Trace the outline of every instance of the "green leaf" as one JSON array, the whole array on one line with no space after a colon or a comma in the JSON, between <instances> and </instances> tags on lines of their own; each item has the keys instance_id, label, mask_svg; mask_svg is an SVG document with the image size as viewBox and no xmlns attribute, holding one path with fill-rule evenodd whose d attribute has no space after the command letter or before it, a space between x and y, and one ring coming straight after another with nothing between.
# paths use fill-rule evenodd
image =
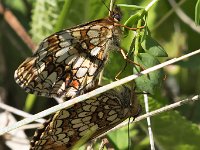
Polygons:
<instances>
[{"instance_id":1,"label":"green leaf","mask_svg":"<svg viewBox=\"0 0 200 150\"><path fill-rule=\"evenodd\" d=\"M56 32L64 28L64 24L65 20L66 19L69 12L69 9L72 1L70 0L65 0L65 2L61 12L58 18L58 20L56 24L56 26L54 30Z\"/></svg>"},{"instance_id":2,"label":"green leaf","mask_svg":"<svg viewBox=\"0 0 200 150\"><path fill-rule=\"evenodd\" d=\"M156 41L150 36L149 35L145 35L145 37L141 44L142 47L145 51L146 52L156 57L166 57L168 56L163 47Z\"/></svg>"},{"instance_id":3,"label":"green leaf","mask_svg":"<svg viewBox=\"0 0 200 150\"><path fill-rule=\"evenodd\" d=\"M40 41L54 32L54 28L57 22L58 17L63 5L59 5L62 4L64 4L64 0L53 1L43 0L42 1L38 0L37 2L36 0L32 13L32 15L31 30L30 30L33 40L37 43L41 42Z\"/></svg>"},{"instance_id":4,"label":"green leaf","mask_svg":"<svg viewBox=\"0 0 200 150\"><path fill-rule=\"evenodd\" d=\"M195 7L195 23L198 25L200 25L200 0L198 0Z\"/></svg>"},{"instance_id":5,"label":"green leaf","mask_svg":"<svg viewBox=\"0 0 200 150\"><path fill-rule=\"evenodd\" d=\"M198 150L200 146L200 141L199 143L200 135L200 130L198 125L191 122L181 115L178 111L172 111L165 112L162 114L152 117L151 120L152 128L156 144L158 147L158 149L175 150ZM149 98L149 106L151 111L157 109L161 107L163 107L163 105L154 99L150 97ZM147 133L147 128L146 121L139 122L141 126L142 124L144 131L145 129Z\"/></svg>"},{"instance_id":6,"label":"green leaf","mask_svg":"<svg viewBox=\"0 0 200 150\"><path fill-rule=\"evenodd\" d=\"M31 112L30 111L32 107L35 102L36 98L36 95L32 94L28 94L26 98L24 110L27 112Z\"/></svg>"},{"instance_id":7,"label":"green leaf","mask_svg":"<svg viewBox=\"0 0 200 150\"><path fill-rule=\"evenodd\" d=\"M139 12L135 14L130 16L124 24L125 26L132 27L133 25L137 25L137 23L140 18L140 13Z\"/></svg>"},{"instance_id":8,"label":"green leaf","mask_svg":"<svg viewBox=\"0 0 200 150\"><path fill-rule=\"evenodd\" d=\"M85 7L84 9L85 11L85 18L87 21L91 21L95 19L105 18L103 17L108 16L108 12L109 13L107 9L103 4L102 6L102 1L87 0L87 2L88 3ZM86 1L83 1L83 5L84 3L85 5ZM94 13L91 13L92 12ZM97 12L99 13L96 13Z\"/></svg>"},{"instance_id":9,"label":"green leaf","mask_svg":"<svg viewBox=\"0 0 200 150\"><path fill-rule=\"evenodd\" d=\"M141 12L139 12L135 14L130 16L124 24L125 26L130 27L134 27L135 26L136 27L138 22L141 18ZM130 30L131 29L124 28L124 35L127 35Z\"/></svg>"},{"instance_id":10,"label":"green leaf","mask_svg":"<svg viewBox=\"0 0 200 150\"><path fill-rule=\"evenodd\" d=\"M155 71L150 73L146 75L144 75L136 79L135 82L139 90L144 91L149 93L154 94L160 86L162 82L163 75L162 70L157 70ZM135 57L135 61L139 64L146 69L156 65L160 64L158 60L154 57L151 55L147 53L140 53L140 56ZM138 73L138 67L135 67L133 70L134 73Z\"/></svg>"},{"instance_id":11,"label":"green leaf","mask_svg":"<svg viewBox=\"0 0 200 150\"><path fill-rule=\"evenodd\" d=\"M144 7L135 5L131 5L123 4L117 4L118 7L130 8L132 10L144 9Z\"/></svg>"},{"instance_id":12,"label":"green leaf","mask_svg":"<svg viewBox=\"0 0 200 150\"><path fill-rule=\"evenodd\" d=\"M130 137L135 137L137 135L137 131L138 130L134 129L134 124L130 124L130 129L132 130L128 131L128 125L115 131L108 134L108 140L111 142L115 149L124 150L128 149L128 143L129 145L128 140L129 142L128 132L130 132Z\"/></svg>"}]
</instances>

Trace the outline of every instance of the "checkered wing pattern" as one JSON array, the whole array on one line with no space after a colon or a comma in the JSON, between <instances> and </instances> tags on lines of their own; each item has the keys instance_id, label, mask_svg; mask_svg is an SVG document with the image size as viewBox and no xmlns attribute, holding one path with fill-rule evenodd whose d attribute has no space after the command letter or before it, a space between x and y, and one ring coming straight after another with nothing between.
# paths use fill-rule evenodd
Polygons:
<instances>
[{"instance_id":1,"label":"checkered wing pattern","mask_svg":"<svg viewBox=\"0 0 200 150\"><path fill-rule=\"evenodd\" d=\"M113 15L107 18L97 20L81 25L68 29L63 30L52 35L43 40L39 47L32 57L27 58L18 68L15 72L14 76L17 83L24 89L28 92L38 95L49 97L67 97L71 98L84 93L88 90L92 88L96 85L98 76L102 69L107 59L108 55L108 51L118 46L118 37L120 33L119 26L114 25L119 21L115 17L119 15Z\"/></svg>"},{"instance_id":2,"label":"checkered wing pattern","mask_svg":"<svg viewBox=\"0 0 200 150\"><path fill-rule=\"evenodd\" d=\"M135 96L132 99L132 105L130 105L131 95L131 91L127 87L125 88L117 89L108 91L95 97L86 100L86 101L78 103L73 106L69 108L58 111L54 116L52 116L50 120L44 124L42 128L37 131L31 143L31 150L41 150L39 149L46 150L66 150L71 148L78 143L81 145L94 138L104 133L129 117L136 117L140 111L140 106L137 101Z\"/></svg>"}]
</instances>

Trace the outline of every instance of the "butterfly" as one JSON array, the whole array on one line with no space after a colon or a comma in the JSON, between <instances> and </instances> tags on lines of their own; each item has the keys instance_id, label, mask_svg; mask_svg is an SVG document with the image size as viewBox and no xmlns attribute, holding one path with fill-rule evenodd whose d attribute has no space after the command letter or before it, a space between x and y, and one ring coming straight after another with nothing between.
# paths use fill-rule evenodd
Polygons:
<instances>
[{"instance_id":1,"label":"butterfly","mask_svg":"<svg viewBox=\"0 0 200 150\"><path fill-rule=\"evenodd\" d=\"M88 99L82 102L76 104L68 108L60 110L53 115L41 128L37 130L31 142L31 150L38 150L40 149L45 150L49 149L54 150L63 150L70 149L78 144L79 147L88 141L95 138L109 130L117 125L129 117L137 117L141 111L141 107L137 101L136 94L131 92L131 90L127 87L123 86L123 87L115 89L110 90L104 93Z\"/></svg>"},{"instance_id":2,"label":"butterfly","mask_svg":"<svg viewBox=\"0 0 200 150\"><path fill-rule=\"evenodd\" d=\"M57 32L44 39L39 46L36 52L30 57L25 60L18 68L15 72L14 76L16 83L20 85L26 92L42 96L51 97L55 97L68 99L82 94L93 88L97 85L99 75L103 68L108 58L108 53L113 49L117 49L119 46L119 37L121 34L121 30L119 24L121 17L121 12L117 6L110 14L107 18L100 19Z\"/></svg>"}]
</instances>

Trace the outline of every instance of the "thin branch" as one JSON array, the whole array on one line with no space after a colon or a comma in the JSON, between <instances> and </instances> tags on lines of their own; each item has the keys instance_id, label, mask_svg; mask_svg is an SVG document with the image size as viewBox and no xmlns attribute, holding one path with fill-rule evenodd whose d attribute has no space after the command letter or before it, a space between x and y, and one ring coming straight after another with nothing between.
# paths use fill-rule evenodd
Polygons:
<instances>
[{"instance_id":1,"label":"thin branch","mask_svg":"<svg viewBox=\"0 0 200 150\"><path fill-rule=\"evenodd\" d=\"M152 111L149 113L147 113L138 117L132 122L130 123L133 123L138 122L147 118L147 117L151 117L164 112L171 110L177 107L179 107L185 104L190 102L194 102L200 99L200 95L196 95L191 98L188 98L174 103L163 107L159 109ZM101 137L106 135L108 133L123 127L129 125L127 124L131 122L128 121L124 121L124 122L113 128L105 133L98 137L96 138L101 138Z\"/></svg>"},{"instance_id":2,"label":"thin branch","mask_svg":"<svg viewBox=\"0 0 200 150\"><path fill-rule=\"evenodd\" d=\"M178 5L176 6L169 11L163 16L162 15L162 19L161 17L151 30L152 31L156 30L163 22L164 24L164 21L168 19L173 13L175 11L176 7L180 7L186 0L182 0L176 4Z\"/></svg>"},{"instance_id":3,"label":"thin branch","mask_svg":"<svg viewBox=\"0 0 200 150\"><path fill-rule=\"evenodd\" d=\"M155 148L153 134L151 127L151 122L150 117L145 118L147 119L147 123L149 136L150 142L151 150L155 150ZM144 94L144 100L146 113L149 113L149 108L148 99L148 95L146 94Z\"/></svg>"},{"instance_id":4,"label":"thin branch","mask_svg":"<svg viewBox=\"0 0 200 150\"><path fill-rule=\"evenodd\" d=\"M34 116L28 113L15 108L5 104L1 103L0 104L0 108L4 110L12 113L25 118L26 118ZM35 121L40 123L44 123L46 121L43 119L37 119L39 120L35 120Z\"/></svg>"},{"instance_id":5,"label":"thin branch","mask_svg":"<svg viewBox=\"0 0 200 150\"><path fill-rule=\"evenodd\" d=\"M115 3L115 0L111 0L110 2L109 11L109 16L111 16L111 12L113 11L113 7Z\"/></svg>"},{"instance_id":6,"label":"thin branch","mask_svg":"<svg viewBox=\"0 0 200 150\"><path fill-rule=\"evenodd\" d=\"M35 129L36 129L42 126L42 124L40 123L37 123L33 124L28 124L17 129L22 130Z\"/></svg>"},{"instance_id":7,"label":"thin branch","mask_svg":"<svg viewBox=\"0 0 200 150\"><path fill-rule=\"evenodd\" d=\"M184 13L180 8L181 7L178 7L176 2L173 0L169 0L169 2L171 6L175 11L178 17L186 24L192 29L197 32L200 33L200 26L196 26L195 22Z\"/></svg>"},{"instance_id":8,"label":"thin branch","mask_svg":"<svg viewBox=\"0 0 200 150\"><path fill-rule=\"evenodd\" d=\"M18 40L16 40L16 38L17 37L13 36L13 31L9 30L2 30L1 34L2 32L2 36L3 35L7 37L9 41L9 44L13 45L13 48L14 46L16 50L19 50L20 54L23 58L26 58L27 57L27 53L25 51L21 51L24 49L21 43L20 44Z\"/></svg>"},{"instance_id":9,"label":"thin branch","mask_svg":"<svg viewBox=\"0 0 200 150\"><path fill-rule=\"evenodd\" d=\"M200 49L193 52L187 54L178 58L175 58L158 65L155 66L145 70L137 74L131 75L122 79L111 83L102 87L96 89L92 91L74 98L61 104L59 104L43 111L34 115L31 117L21 120L14 124L9 126L2 129L0 129L0 135L2 135L5 133L20 127L33 121L43 117L54 113L60 110L65 108L65 109L72 105L73 105L76 103L78 103L87 99L95 96L111 89L126 83L131 81L143 75L147 74L151 72L162 68L166 66L174 63L179 61L197 54L200 53Z\"/></svg>"},{"instance_id":10,"label":"thin branch","mask_svg":"<svg viewBox=\"0 0 200 150\"><path fill-rule=\"evenodd\" d=\"M18 145L19 144L20 145L28 145L26 146L30 145L30 143L28 139L24 137L21 137L16 134L17 135L7 134L3 137L4 139L4 140L8 142L8 141L14 143ZM12 150L14 149L12 148L11 148ZM20 146L16 146L18 147Z\"/></svg>"},{"instance_id":11,"label":"thin branch","mask_svg":"<svg viewBox=\"0 0 200 150\"><path fill-rule=\"evenodd\" d=\"M148 12L151 7L160 0L153 0L145 7L145 11L147 11Z\"/></svg>"},{"instance_id":12,"label":"thin branch","mask_svg":"<svg viewBox=\"0 0 200 150\"><path fill-rule=\"evenodd\" d=\"M2 14L3 15L5 20L10 26L17 34L23 41L31 50L34 50L36 46L35 45L32 41L32 40L24 28L15 16L10 10L5 9L1 3L0 4L0 14Z\"/></svg>"}]
</instances>

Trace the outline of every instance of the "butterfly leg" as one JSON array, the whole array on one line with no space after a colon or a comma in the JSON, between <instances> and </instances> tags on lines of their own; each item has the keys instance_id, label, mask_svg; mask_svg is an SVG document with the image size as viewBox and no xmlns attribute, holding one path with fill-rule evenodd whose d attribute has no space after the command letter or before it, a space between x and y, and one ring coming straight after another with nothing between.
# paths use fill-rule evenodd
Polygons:
<instances>
[{"instance_id":1,"label":"butterfly leg","mask_svg":"<svg viewBox=\"0 0 200 150\"><path fill-rule=\"evenodd\" d=\"M126 62L123 68L123 69L120 70L115 77L115 80L119 80L119 78L118 78L120 74L124 71L127 66L127 62Z\"/></svg>"},{"instance_id":2,"label":"butterfly leg","mask_svg":"<svg viewBox=\"0 0 200 150\"><path fill-rule=\"evenodd\" d=\"M121 47L118 51L122 54L123 57L126 61L126 63L123 69L119 71L115 77L115 80L120 80L118 78L120 74L124 71L127 65L127 61L128 62L137 66L141 68L139 69L143 70L141 71L145 70L140 64L136 63L128 58L127 53L126 55L124 51Z\"/></svg>"},{"instance_id":3,"label":"butterfly leg","mask_svg":"<svg viewBox=\"0 0 200 150\"><path fill-rule=\"evenodd\" d=\"M115 22L115 26L118 26L126 28L126 29L136 31L136 30L145 28L146 25L138 27L132 28L134 27L128 27L128 26L116 23Z\"/></svg>"},{"instance_id":4,"label":"butterfly leg","mask_svg":"<svg viewBox=\"0 0 200 150\"><path fill-rule=\"evenodd\" d=\"M125 60L128 62L133 64L139 67L140 67L140 68L142 71L145 70L140 64L134 62L127 57L127 53L126 55L123 49L120 49L120 52Z\"/></svg>"}]
</instances>

